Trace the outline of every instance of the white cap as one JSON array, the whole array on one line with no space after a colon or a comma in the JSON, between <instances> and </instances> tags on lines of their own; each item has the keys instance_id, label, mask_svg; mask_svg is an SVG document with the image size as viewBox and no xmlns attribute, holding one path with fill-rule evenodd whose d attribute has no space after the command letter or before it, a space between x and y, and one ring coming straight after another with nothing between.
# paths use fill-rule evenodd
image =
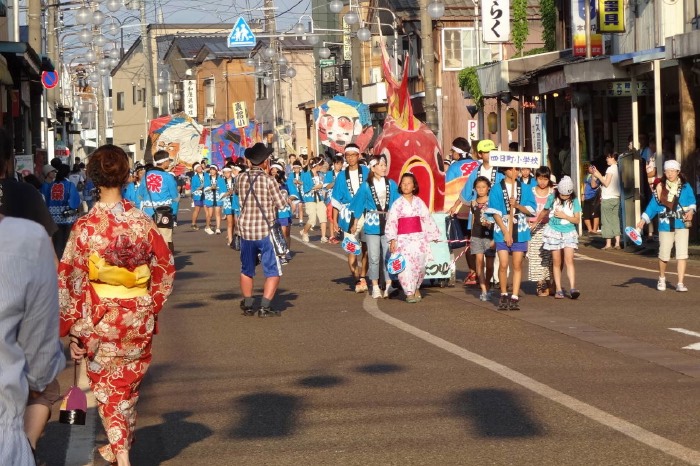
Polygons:
<instances>
[{"instance_id":1,"label":"white cap","mask_svg":"<svg viewBox=\"0 0 700 466\"><path fill-rule=\"evenodd\" d=\"M559 182L557 186L558 192L563 195L569 195L573 193L574 187L572 179L568 176L564 176Z\"/></svg>"},{"instance_id":2,"label":"white cap","mask_svg":"<svg viewBox=\"0 0 700 466\"><path fill-rule=\"evenodd\" d=\"M668 160L664 162L664 170L676 170L680 171L681 167L680 163L676 160L671 159L673 160Z\"/></svg>"}]
</instances>

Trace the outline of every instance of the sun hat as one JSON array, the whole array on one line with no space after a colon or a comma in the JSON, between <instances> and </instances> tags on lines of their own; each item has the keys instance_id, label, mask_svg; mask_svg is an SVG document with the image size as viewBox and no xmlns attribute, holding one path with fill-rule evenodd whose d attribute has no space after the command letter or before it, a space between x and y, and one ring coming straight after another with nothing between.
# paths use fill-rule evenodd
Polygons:
<instances>
[{"instance_id":1,"label":"sun hat","mask_svg":"<svg viewBox=\"0 0 700 466\"><path fill-rule=\"evenodd\" d=\"M572 179L568 176L564 176L559 182L557 186L558 192L563 195L569 195L573 193L574 187Z\"/></svg>"}]
</instances>

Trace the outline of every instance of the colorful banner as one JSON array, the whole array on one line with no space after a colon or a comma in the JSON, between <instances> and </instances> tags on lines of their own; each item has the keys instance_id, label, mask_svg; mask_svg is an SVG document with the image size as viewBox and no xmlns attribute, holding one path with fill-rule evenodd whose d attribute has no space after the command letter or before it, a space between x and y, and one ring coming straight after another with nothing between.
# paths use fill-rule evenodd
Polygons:
<instances>
[{"instance_id":1,"label":"colorful banner","mask_svg":"<svg viewBox=\"0 0 700 466\"><path fill-rule=\"evenodd\" d=\"M322 145L329 147L336 152L342 153L346 145L350 143L357 144L361 151L365 151L374 134L374 130L371 124L369 106L363 103L352 100L342 96L335 96L314 110L314 117L318 131L319 140Z\"/></svg>"},{"instance_id":2,"label":"colorful banner","mask_svg":"<svg viewBox=\"0 0 700 466\"><path fill-rule=\"evenodd\" d=\"M474 169L478 167L478 162L469 158L455 161L450 165L445 174L445 196L444 205L448 208L454 204L458 198L468 178Z\"/></svg>"},{"instance_id":3,"label":"colorful banner","mask_svg":"<svg viewBox=\"0 0 700 466\"><path fill-rule=\"evenodd\" d=\"M224 166L226 158L231 158L236 159L244 156L245 149L251 147L257 142L262 142L262 130L261 125L250 120L245 128L236 127L237 120L231 120L212 130L211 139L211 158L212 163L220 167Z\"/></svg>"},{"instance_id":4,"label":"colorful banner","mask_svg":"<svg viewBox=\"0 0 700 466\"><path fill-rule=\"evenodd\" d=\"M590 32L591 56L603 55L603 48L602 35L594 33L597 29L597 24L596 5L595 0L572 0L572 20L573 42L573 56L586 56L586 38L585 15L585 10L587 3L590 10Z\"/></svg>"},{"instance_id":5,"label":"colorful banner","mask_svg":"<svg viewBox=\"0 0 700 466\"><path fill-rule=\"evenodd\" d=\"M623 0L599 0L598 5L598 32L603 33L625 33L624 8L624 4Z\"/></svg>"},{"instance_id":6,"label":"colorful banner","mask_svg":"<svg viewBox=\"0 0 700 466\"><path fill-rule=\"evenodd\" d=\"M152 154L159 150L167 150L174 162L171 170L177 175L182 174L190 169L195 162L199 162L202 158L203 150L207 149L206 141L208 134L208 130L200 125L190 117L183 113L169 115L151 120L149 132L150 153Z\"/></svg>"}]
</instances>

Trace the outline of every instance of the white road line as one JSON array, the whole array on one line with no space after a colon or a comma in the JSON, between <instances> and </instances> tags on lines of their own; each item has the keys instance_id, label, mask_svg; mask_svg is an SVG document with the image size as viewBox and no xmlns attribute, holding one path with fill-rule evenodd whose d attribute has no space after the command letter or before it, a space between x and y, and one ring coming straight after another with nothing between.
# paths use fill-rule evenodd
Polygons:
<instances>
[{"instance_id":1,"label":"white road line","mask_svg":"<svg viewBox=\"0 0 700 466\"><path fill-rule=\"evenodd\" d=\"M92 465L92 454L95 447L95 436L96 424L98 415L96 407L96 401L91 389L89 387L88 380L85 369L83 364L81 368L78 385L86 394L88 405L88 411L86 417L86 424L83 426L73 426L69 431L69 436L66 454L65 466L88 466Z\"/></svg>"},{"instance_id":2,"label":"white road line","mask_svg":"<svg viewBox=\"0 0 700 466\"><path fill-rule=\"evenodd\" d=\"M696 337L700 337L700 333L685 329L681 328L669 328L669 330L675 331L681 333L692 336ZM683 347L683 349L694 350L700 350L700 343L696 343Z\"/></svg>"},{"instance_id":3,"label":"white road line","mask_svg":"<svg viewBox=\"0 0 700 466\"><path fill-rule=\"evenodd\" d=\"M465 349L389 315L380 310L376 300L366 295L363 304L364 309L372 316L439 348L474 364L478 365L538 394L594 421L617 431L641 443L684 461L694 464L700 465L700 452L674 442L568 395L506 366ZM304 242L307 246L341 258L345 261L345 256Z\"/></svg>"},{"instance_id":4,"label":"white road line","mask_svg":"<svg viewBox=\"0 0 700 466\"><path fill-rule=\"evenodd\" d=\"M658 269L654 269L624 264L619 263L601 259L592 258L592 257L577 253L576 257L583 259L615 266L637 270L650 272L653 273L658 274ZM700 278L700 276L696 275L689 274L685 274L685 277ZM676 275L678 274L667 269L666 274Z\"/></svg>"},{"instance_id":5,"label":"white road line","mask_svg":"<svg viewBox=\"0 0 700 466\"><path fill-rule=\"evenodd\" d=\"M567 408L605 426L613 429L652 448L659 450L669 455L693 464L700 464L700 452L691 449L646 430L640 427L563 393L501 364L465 349L427 332L413 326L380 311L376 300L367 295L364 301L364 309L372 316L439 348L470 362L478 365Z\"/></svg>"}]
</instances>

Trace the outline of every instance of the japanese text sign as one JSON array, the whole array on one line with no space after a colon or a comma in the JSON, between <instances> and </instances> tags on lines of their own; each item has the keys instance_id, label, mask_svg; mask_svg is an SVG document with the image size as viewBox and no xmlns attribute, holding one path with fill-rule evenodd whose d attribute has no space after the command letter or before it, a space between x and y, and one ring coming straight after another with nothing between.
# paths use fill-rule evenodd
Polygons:
<instances>
[{"instance_id":1,"label":"japanese text sign","mask_svg":"<svg viewBox=\"0 0 700 466\"><path fill-rule=\"evenodd\" d=\"M233 118L235 122L235 127L237 128L248 127L249 121L246 103L245 101L240 101L238 102L233 102L232 105L233 114Z\"/></svg>"},{"instance_id":2,"label":"japanese text sign","mask_svg":"<svg viewBox=\"0 0 700 466\"><path fill-rule=\"evenodd\" d=\"M498 167L506 167L529 168L535 169L541 167L541 154L532 152L521 152L499 151L491 151L489 154L489 162L491 166Z\"/></svg>"},{"instance_id":3,"label":"japanese text sign","mask_svg":"<svg viewBox=\"0 0 700 466\"><path fill-rule=\"evenodd\" d=\"M486 43L501 43L509 41L510 31L510 0L485 0L483 3L482 13L483 35L483 41Z\"/></svg>"},{"instance_id":4,"label":"japanese text sign","mask_svg":"<svg viewBox=\"0 0 700 466\"><path fill-rule=\"evenodd\" d=\"M625 32L624 10L624 5L623 0L598 0L598 32L605 33L621 33Z\"/></svg>"}]
</instances>

